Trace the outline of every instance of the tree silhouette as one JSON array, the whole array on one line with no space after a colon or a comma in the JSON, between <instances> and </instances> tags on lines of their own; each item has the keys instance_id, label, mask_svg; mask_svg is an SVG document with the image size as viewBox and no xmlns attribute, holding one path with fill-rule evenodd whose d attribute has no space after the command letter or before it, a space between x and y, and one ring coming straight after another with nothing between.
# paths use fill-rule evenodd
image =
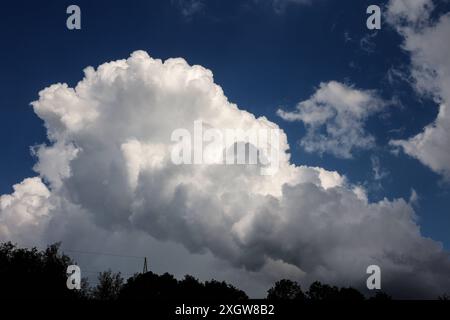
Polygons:
<instances>
[{"instance_id":1,"label":"tree silhouette","mask_svg":"<svg viewBox=\"0 0 450 320\"><path fill-rule=\"evenodd\" d=\"M285 279L283 279L275 283L273 287L268 290L267 300L286 300L309 301L313 302L318 301L364 301L365 299L364 295L357 290L351 287L345 288L340 288L333 286L331 286L317 282L312 283L307 294L303 293L300 286L297 282Z\"/></svg>"},{"instance_id":2,"label":"tree silhouette","mask_svg":"<svg viewBox=\"0 0 450 320\"><path fill-rule=\"evenodd\" d=\"M224 281L220 282L213 279L213 280L205 282L204 287L204 296L205 300L227 300L231 301L238 300L247 300L248 298L247 294L243 291L236 288L230 284L228 284Z\"/></svg>"},{"instance_id":3,"label":"tree silhouette","mask_svg":"<svg viewBox=\"0 0 450 320\"><path fill-rule=\"evenodd\" d=\"M351 287L347 287L339 288L335 286L331 286L317 281L311 284L308 293L307 291L308 299L313 302L324 301L347 301L360 302L366 300L363 294L357 290Z\"/></svg>"},{"instance_id":4,"label":"tree silhouette","mask_svg":"<svg viewBox=\"0 0 450 320\"><path fill-rule=\"evenodd\" d=\"M392 297L385 293L381 291L379 292L377 292L374 296L369 298L370 301L375 301L384 302L392 300Z\"/></svg>"},{"instance_id":5,"label":"tree silhouette","mask_svg":"<svg viewBox=\"0 0 450 320\"><path fill-rule=\"evenodd\" d=\"M357 290L351 287L346 287L348 288L340 288L337 297L338 300L351 301L357 302L366 300L363 294Z\"/></svg>"},{"instance_id":6,"label":"tree silhouette","mask_svg":"<svg viewBox=\"0 0 450 320\"><path fill-rule=\"evenodd\" d=\"M314 301L328 301L337 300L338 298L339 290L336 286L332 286L316 281L311 284L308 292L307 293L309 300Z\"/></svg>"},{"instance_id":7,"label":"tree silhouette","mask_svg":"<svg viewBox=\"0 0 450 320\"><path fill-rule=\"evenodd\" d=\"M33 299L60 299L64 300L87 299L98 301L109 301L134 299L143 300L180 300L184 301L201 300L240 301L248 299L247 293L223 281L212 280L203 282L187 274L182 280L177 280L173 275L166 273L159 275L152 272L137 274L127 279L126 284L120 273L114 273L110 270L100 273L98 278L99 282L94 288L90 290L86 279L82 279L81 290L69 290L66 285L67 279L66 269L69 265L76 264L66 255L59 252L60 244L56 243L41 251L36 248L22 249L11 243L11 242L0 244L0 299L8 298ZM343 288L327 285L317 281L312 283L305 295L297 282L286 279L279 280L268 290L267 299L272 300L281 300L310 302L335 301L365 301L364 295L352 287ZM378 292L368 301L388 301L393 299L384 292ZM449 295L441 295L438 300L449 300Z\"/></svg>"},{"instance_id":8,"label":"tree silhouette","mask_svg":"<svg viewBox=\"0 0 450 320\"><path fill-rule=\"evenodd\" d=\"M305 294L302 291L300 286L297 282L285 279L276 282L274 286L268 290L267 299L272 300L300 300L304 301L306 298Z\"/></svg>"},{"instance_id":9,"label":"tree silhouette","mask_svg":"<svg viewBox=\"0 0 450 320\"><path fill-rule=\"evenodd\" d=\"M443 301L450 301L450 295L448 294L444 294L440 296L439 295L438 300Z\"/></svg>"},{"instance_id":10,"label":"tree silhouette","mask_svg":"<svg viewBox=\"0 0 450 320\"><path fill-rule=\"evenodd\" d=\"M177 280L171 275L167 273L160 276L152 272L148 272L144 274L137 274L127 280L127 281L120 293L119 299L159 299L168 300L176 294L177 284Z\"/></svg>"},{"instance_id":11,"label":"tree silhouette","mask_svg":"<svg viewBox=\"0 0 450 320\"><path fill-rule=\"evenodd\" d=\"M59 248L60 244L54 244L42 251L38 251L37 248L27 249L17 248L11 241L0 245L0 298L19 299L58 299L69 300L87 298L87 289L85 279L83 282L82 290L69 290L66 285L67 277L66 271L68 266L75 263L68 256L59 253Z\"/></svg>"},{"instance_id":12,"label":"tree silhouette","mask_svg":"<svg viewBox=\"0 0 450 320\"><path fill-rule=\"evenodd\" d=\"M121 276L121 273L114 273L110 270L99 273L98 279L99 283L97 285L92 291L92 298L97 300L104 301L112 301L117 300L122 289L124 280Z\"/></svg>"},{"instance_id":13,"label":"tree silhouette","mask_svg":"<svg viewBox=\"0 0 450 320\"><path fill-rule=\"evenodd\" d=\"M248 299L247 295L242 291L226 283L213 280L202 283L187 274L183 280L179 281L171 275L167 273L160 276L151 272L143 274L138 274L128 279L127 283L123 287L118 298L126 300L133 299L144 300L142 299L165 300L177 299L188 300L243 300Z\"/></svg>"},{"instance_id":14,"label":"tree silhouette","mask_svg":"<svg viewBox=\"0 0 450 320\"><path fill-rule=\"evenodd\" d=\"M180 298L188 300L195 300L195 297L200 297L201 299L204 292L204 286L203 284L199 282L199 280L194 277L189 275L185 275L184 279L180 281L179 280L178 286L179 294Z\"/></svg>"}]
</instances>

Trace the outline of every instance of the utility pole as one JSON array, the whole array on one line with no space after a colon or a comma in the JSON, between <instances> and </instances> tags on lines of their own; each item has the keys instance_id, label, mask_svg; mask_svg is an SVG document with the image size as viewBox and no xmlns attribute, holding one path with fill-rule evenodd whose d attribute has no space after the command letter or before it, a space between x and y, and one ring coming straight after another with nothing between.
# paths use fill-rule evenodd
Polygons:
<instances>
[{"instance_id":1,"label":"utility pole","mask_svg":"<svg viewBox=\"0 0 450 320\"><path fill-rule=\"evenodd\" d=\"M144 257L144 261L143 272L144 274L148 272L147 265L147 259L148 258Z\"/></svg>"}]
</instances>

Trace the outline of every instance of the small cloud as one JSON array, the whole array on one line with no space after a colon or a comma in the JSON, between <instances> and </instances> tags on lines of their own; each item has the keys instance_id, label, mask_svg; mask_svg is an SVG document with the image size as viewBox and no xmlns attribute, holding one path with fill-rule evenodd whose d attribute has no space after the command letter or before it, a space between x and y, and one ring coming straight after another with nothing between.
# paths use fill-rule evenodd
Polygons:
<instances>
[{"instance_id":1,"label":"small cloud","mask_svg":"<svg viewBox=\"0 0 450 320\"><path fill-rule=\"evenodd\" d=\"M372 40L377 36L377 32L372 32L374 33L369 33L360 39L360 47L361 49L369 54L370 54L374 53L376 49L376 45L374 41Z\"/></svg>"},{"instance_id":2,"label":"small cloud","mask_svg":"<svg viewBox=\"0 0 450 320\"><path fill-rule=\"evenodd\" d=\"M403 125L402 127L396 128L395 128L388 130L388 134L389 133L396 135L403 135L405 131L405 127Z\"/></svg>"},{"instance_id":3,"label":"small cloud","mask_svg":"<svg viewBox=\"0 0 450 320\"><path fill-rule=\"evenodd\" d=\"M286 8L290 5L307 5L311 3L311 0L269 0L273 2L272 3L274 9L277 14L281 14L285 12Z\"/></svg>"},{"instance_id":4,"label":"small cloud","mask_svg":"<svg viewBox=\"0 0 450 320\"><path fill-rule=\"evenodd\" d=\"M320 154L329 153L339 158L349 159L353 157L353 152L357 149L369 149L375 145L375 138L366 132L364 126L366 119L372 115L381 111L387 104L373 90L360 90L339 82L333 81L326 83L321 83L319 89L307 100L298 103L294 111L285 111L281 109L277 110L277 115L289 122L302 121L306 129L306 136L300 141L300 145L308 152L316 152Z\"/></svg>"},{"instance_id":5,"label":"small cloud","mask_svg":"<svg viewBox=\"0 0 450 320\"><path fill-rule=\"evenodd\" d=\"M344 39L345 43L350 42L353 40L349 33L350 32L345 31L347 32L344 32Z\"/></svg>"},{"instance_id":6,"label":"small cloud","mask_svg":"<svg viewBox=\"0 0 450 320\"><path fill-rule=\"evenodd\" d=\"M351 69L357 70L360 71L361 69L361 67L354 61L350 61L348 65Z\"/></svg>"},{"instance_id":7,"label":"small cloud","mask_svg":"<svg viewBox=\"0 0 450 320\"><path fill-rule=\"evenodd\" d=\"M181 13L185 18L189 19L194 15L198 13L203 10L204 6L204 2L201 0L172 0L172 5L173 5L179 9Z\"/></svg>"},{"instance_id":8,"label":"small cloud","mask_svg":"<svg viewBox=\"0 0 450 320\"><path fill-rule=\"evenodd\" d=\"M380 160L378 156L374 155L371 156L371 161L373 176L374 180L379 181L383 179L389 175L389 171L388 171L381 167Z\"/></svg>"},{"instance_id":9,"label":"small cloud","mask_svg":"<svg viewBox=\"0 0 450 320\"><path fill-rule=\"evenodd\" d=\"M415 190L415 189L412 188L411 190L411 194L409 200L409 202L411 205L418 206L420 198Z\"/></svg>"},{"instance_id":10,"label":"small cloud","mask_svg":"<svg viewBox=\"0 0 450 320\"><path fill-rule=\"evenodd\" d=\"M387 71L386 76L386 78L389 84L392 85L399 83L405 82L413 87L414 83L414 82L408 70L405 70L405 67L392 67Z\"/></svg>"}]
</instances>

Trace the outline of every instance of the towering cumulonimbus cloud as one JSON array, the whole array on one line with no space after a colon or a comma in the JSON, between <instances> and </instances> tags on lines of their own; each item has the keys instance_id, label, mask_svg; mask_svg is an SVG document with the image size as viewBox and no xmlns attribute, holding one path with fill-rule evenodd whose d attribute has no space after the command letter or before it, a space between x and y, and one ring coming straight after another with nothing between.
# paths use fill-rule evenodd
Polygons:
<instances>
[{"instance_id":1,"label":"towering cumulonimbus cloud","mask_svg":"<svg viewBox=\"0 0 450 320\"><path fill-rule=\"evenodd\" d=\"M194 122L200 119L209 128L253 130L279 129L277 125L264 117L258 118L229 102L220 87L214 83L212 72L200 66L190 66L182 59L155 60L143 51L135 51L128 59L104 63L96 69L89 67L85 69L85 77L73 89L65 84L55 84L41 91L38 100L32 103L35 112L44 121L50 143L33 148L37 161L35 168L40 177L28 179L17 185L14 194L0 197L0 240L39 241L57 236L73 243L87 243L89 238L98 240L98 232L122 237L124 243L128 243L127 234L144 233L160 240L180 243L191 252L211 254L237 268L244 268L255 272L279 266L294 268L302 284L318 280L340 285L352 285L359 288L365 288L367 266L374 264L381 266L384 290L401 297L434 297L450 289L450 258L440 244L421 235L412 206L403 199L369 202L363 188L349 183L343 175L317 167L297 166L289 162L287 136L280 133L278 172L271 176L261 175L257 165L176 165L171 162L171 133L177 128L192 130ZM76 236L75 232L83 232L83 237Z\"/></svg>"}]
</instances>

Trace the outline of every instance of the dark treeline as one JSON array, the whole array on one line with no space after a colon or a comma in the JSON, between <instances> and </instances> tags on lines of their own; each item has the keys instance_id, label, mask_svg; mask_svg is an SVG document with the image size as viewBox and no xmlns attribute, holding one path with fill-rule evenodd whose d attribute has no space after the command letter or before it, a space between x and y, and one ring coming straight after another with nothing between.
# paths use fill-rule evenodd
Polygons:
<instances>
[{"instance_id":1,"label":"dark treeline","mask_svg":"<svg viewBox=\"0 0 450 320\"><path fill-rule=\"evenodd\" d=\"M160 275L150 272L136 274L125 281L121 274L108 271L100 273L98 277L98 285L90 287L86 278L82 278L81 290L69 290L66 285L67 277L66 270L69 265L75 264L71 258L60 252L58 244L51 245L45 250L18 248L13 244L9 242L0 245L0 298L10 298L81 300L96 300L105 301L147 299L181 300L185 301L194 300L238 300L243 301L248 300L247 293L227 283L214 280L202 282L188 274L182 280L178 280L172 275L167 273ZM307 302L312 301L363 301L367 298L354 288L340 288L315 281L305 293L297 282L285 279L277 282L268 290L267 299L276 301L291 300ZM370 299L381 300L391 300L389 296L381 292Z\"/></svg>"}]
</instances>

